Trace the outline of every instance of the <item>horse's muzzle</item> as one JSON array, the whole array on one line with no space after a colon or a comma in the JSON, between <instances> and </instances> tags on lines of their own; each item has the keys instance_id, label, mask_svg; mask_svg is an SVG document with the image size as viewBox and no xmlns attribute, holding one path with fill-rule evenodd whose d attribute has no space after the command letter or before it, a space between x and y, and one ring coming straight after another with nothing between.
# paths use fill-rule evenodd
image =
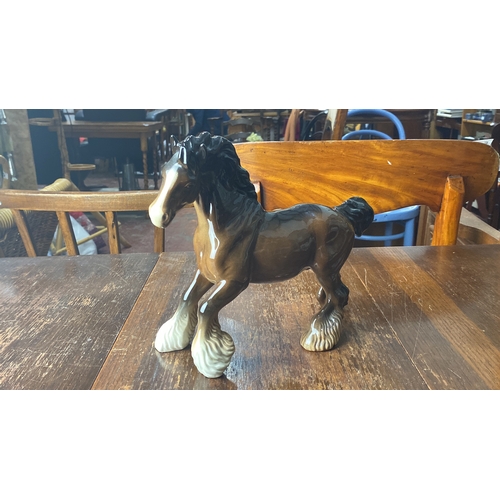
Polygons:
<instances>
[{"instance_id":1,"label":"horse's muzzle","mask_svg":"<svg viewBox=\"0 0 500 500\"><path fill-rule=\"evenodd\" d=\"M150 206L148 211L150 219L154 226L160 228L164 228L168 226L174 217L175 213L170 214L163 209L160 205L153 202Z\"/></svg>"}]
</instances>

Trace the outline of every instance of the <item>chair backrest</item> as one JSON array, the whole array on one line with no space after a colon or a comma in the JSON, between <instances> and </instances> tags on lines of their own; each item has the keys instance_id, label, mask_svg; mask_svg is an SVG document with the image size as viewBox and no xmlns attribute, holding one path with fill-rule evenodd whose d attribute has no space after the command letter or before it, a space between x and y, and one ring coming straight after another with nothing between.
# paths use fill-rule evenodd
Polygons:
<instances>
[{"instance_id":1,"label":"chair backrest","mask_svg":"<svg viewBox=\"0 0 500 500\"><path fill-rule=\"evenodd\" d=\"M350 109L347 113L347 118L353 118L361 116L365 117L368 116L385 118L392 122L398 135L398 139L406 139L406 136L404 128L398 117L389 111L382 109ZM383 132L376 130L356 130L343 135L342 140L349 140L354 138L366 136L371 137L375 137L381 139L392 139L393 137Z\"/></svg>"},{"instance_id":2,"label":"chair backrest","mask_svg":"<svg viewBox=\"0 0 500 500\"><path fill-rule=\"evenodd\" d=\"M318 120L322 120L324 122L321 140L340 140L342 137L347 117L348 109L329 109L320 112L306 125L299 135L302 140L310 140L308 136ZM291 113L286 126L283 141L295 141L297 133L300 129L300 117L304 110L296 109L292 109Z\"/></svg>"},{"instance_id":3,"label":"chair backrest","mask_svg":"<svg viewBox=\"0 0 500 500\"><path fill-rule=\"evenodd\" d=\"M55 212L69 255L79 255L78 248L69 216L69 212L104 212L108 232L108 242L111 255L121 253L121 249L117 216L117 212L146 211L157 195L157 191L103 192L55 192L20 190L1 190L0 195L0 206L11 209L14 218L29 256L34 257L40 254L37 250L32 234L32 230L27 219L25 211L50 211ZM154 252L164 252L164 229L154 228Z\"/></svg>"},{"instance_id":4,"label":"chair backrest","mask_svg":"<svg viewBox=\"0 0 500 500\"><path fill-rule=\"evenodd\" d=\"M235 145L242 167L248 170L252 181L260 182L263 207L267 210L287 208L298 203L313 203L335 206L354 196L361 196L379 213L414 205L425 205L437 213L432 245L448 245L456 243L461 210L464 201L474 199L488 190L498 172L499 158L495 150L488 145L466 141L442 140L397 140L393 141L333 141L244 143Z\"/></svg>"},{"instance_id":5,"label":"chair backrest","mask_svg":"<svg viewBox=\"0 0 500 500\"><path fill-rule=\"evenodd\" d=\"M29 211L24 214L24 218L28 227L30 228L30 233L33 244L39 255L46 255L51 245L58 222L55 212L51 211ZM28 255L19 230L15 220L15 212L7 208L0 208L0 257L24 257ZM72 191L77 189L72 182L63 178L55 181L41 190L45 192L68 191ZM6 207L1 203L2 198L0 195L0 207ZM12 192L9 190L2 190L3 195L7 192Z\"/></svg>"},{"instance_id":6,"label":"chair backrest","mask_svg":"<svg viewBox=\"0 0 500 500\"><path fill-rule=\"evenodd\" d=\"M227 128L227 133L223 136L232 142L244 142L251 134L255 132L255 126L253 120L249 118L242 117L242 118L231 119L223 122L223 128Z\"/></svg>"},{"instance_id":7,"label":"chair backrest","mask_svg":"<svg viewBox=\"0 0 500 500\"><path fill-rule=\"evenodd\" d=\"M416 226L415 221L419 217L420 207L417 205L375 215L374 224L376 225L384 224L384 235L375 235L366 233L355 238L359 240L375 242L384 242L385 246L391 246L395 240L402 240L404 246L411 246L415 244L416 234ZM388 119L392 122L394 126L399 139L407 139L403 125L399 119L392 113L382 109L349 109L347 115L348 118L354 118L360 116L382 117ZM379 139L392 139L393 137L383 132L373 129L359 129L343 135L342 140L352 140L356 138ZM394 222L398 223L398 226L402 226L403 231L394 231ZM369 123L364 122L367 127Z\"/></svg>"}]
</instances>

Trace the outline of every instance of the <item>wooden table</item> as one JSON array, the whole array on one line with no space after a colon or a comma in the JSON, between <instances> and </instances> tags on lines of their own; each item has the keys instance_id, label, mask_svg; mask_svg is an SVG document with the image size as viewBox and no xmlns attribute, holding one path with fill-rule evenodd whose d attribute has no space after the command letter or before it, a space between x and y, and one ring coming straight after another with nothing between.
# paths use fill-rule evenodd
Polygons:
<instances>
[{"instance_id":1,"label":"wooden table","mask_svg":"<svg viewBox=\"0 0 500 500\"><path fill-rule=\"evenodd\" d=\"M122 139L133 138L139 138L143 160L144 182L144 189L149 189L147 151L148 153L148 139L153 137L154 143L153 165L154 187L158 190L158 168L156 152L157 142L156 133L162 131L164 125L163 122L108 122L78 121L74 121L63 123L63 128L66 138L78 138L82 137L93 138L118 138ZM52 130L53 126L48 128Z\"/></svg>"},{"instance_id":2,"label":"wooden table","mask_svg":"<svg viewBox=\"0 0 500 500\"><path fill-rule=\"evenodd\" d=\"M0 388L107 389L500 389L500 245L476 245L472 246L432 247L367 248L354 249L343 269L343 279L351 291L344 321L344 331L338 346L332 351L320 353L306 352L299 344L300 333L306 328L317 305L314 297L318 287L312 273L308 271L288 282L251 286L221 312L221 325L234 339L236 352L225 374L220 379L207 379L194 368L189 349L160 355L152 345L158 327L171 316L183 291L194 273L195 260L192 253L138 254L115 256L0 259L0 296L4 305L0 319Z\"/></svg>"}]
</instances>

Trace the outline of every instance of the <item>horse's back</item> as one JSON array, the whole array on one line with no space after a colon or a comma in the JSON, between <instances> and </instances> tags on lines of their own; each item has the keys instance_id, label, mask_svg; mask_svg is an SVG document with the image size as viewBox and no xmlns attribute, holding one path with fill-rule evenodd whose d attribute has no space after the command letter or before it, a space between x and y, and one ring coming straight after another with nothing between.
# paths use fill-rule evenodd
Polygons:
<instances>
[{"instance_id":1,"label":"horse's back","mask_svg":"<svg viewBox=\"0 0 500 500\"><path fill-rule=\"evenodd\" d=\"M301 204L288 209L267 212L259 233L253 254L251 282L265 282L285 280L295 276L305 269L328 264L345 246L347 242L351 244L354 238L353 226L339 213L335 210L326 206L309 204Z\"/></svg>"}]
</instances>

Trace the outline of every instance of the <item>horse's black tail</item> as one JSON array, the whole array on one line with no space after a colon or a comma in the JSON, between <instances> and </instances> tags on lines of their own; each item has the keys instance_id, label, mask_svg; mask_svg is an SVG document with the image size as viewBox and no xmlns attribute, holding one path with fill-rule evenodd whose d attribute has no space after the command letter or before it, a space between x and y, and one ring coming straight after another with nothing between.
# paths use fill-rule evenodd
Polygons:
<instances>
[{"instance_id":1,"label":"horse's black tail","mask_svg":"<svg viewBox=\"0 0 500 500\"><path fill-rule=\"evenodd\" d=\"M374 212L372 208L363 198L357 197L353 197L337 207L336 210L346 217L350 221L354 228L356 235L360 237L372 222L374 218Z\"/></svg>"}]
</instances>

